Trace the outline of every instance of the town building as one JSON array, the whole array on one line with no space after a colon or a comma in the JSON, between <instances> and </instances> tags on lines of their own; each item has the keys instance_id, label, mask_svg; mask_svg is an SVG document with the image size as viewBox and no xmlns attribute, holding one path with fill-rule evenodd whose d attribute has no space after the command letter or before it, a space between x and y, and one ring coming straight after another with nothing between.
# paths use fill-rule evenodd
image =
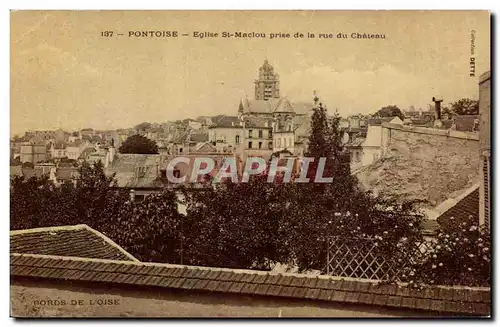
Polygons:
<instances>
[{"instance_id":1,"label":"town building","mask_svg":"<svg viewBox=\"0 0 500 327\"><path fill-rule=\"evenodd\" d=\"M480 224L484 224L489 228L491 223L490 220L490 206L491 188L490 184L491 180L491 144L490 146L491 132L491 81L490 72L488 71L480 76L479 85L479 111L480 115L479 120L479 137L480 159L480 165L479 172L481 180L480 187L480 203L479 216Z\"/></svg>"},{"instance_id":2,"label":"town building","mask_svg":"<svg viewBox=\"0 0 500 327\"><path fill-rule=\"evenodd\" d=\"M22 143L20 147L20 161L23 163L28 162L33 164L39 162L48 160L49 155L46 143L42 138L38 137L33 137L30 141Z\"/></svg>"},{"instance_id":3,"label":"town building","mask_svg":"<svg viewBox=\"0 0 500 327\"><path fill-rule=\"evenodd\" d=\"M52 159L57 159L66 158L67 156L66 143L62 141L58 141L54 142L51 142L50 147L50 154Z\"/></svg>"},{"instance_id":4,"label":"town building","mask_svg":"<svg viewBox=\"0 0 500 327\"><path fill-rule=\"evenodd\" d=\"M383 144L382 135L382 123L389 123L399 125L403 125L403 121L398 117L386 117L384 118L372 118L367 120L368 127L367 131L366 138L361 145L362 149L362 153L361 166L366 166L371 164L381 158L382 154L382 142Z\"/></svg>"},{"instance_id":5,"label":"town building","mask_svg":"<svg viewBox=\"0 0 500 327\"><path fill-rule=\"evenodd\" d=\"M241 99L238 108L238 115L241 120L245 121L249 118L253 119L258 118L263 119L259 121L255 120L245 127L245 149L252 152L256 152L252 150L268 150L271 145L273 150L264 152L277 152L285 150L289 151L295 155L303 155L307 146L306 140L309 135L308 131L313 107L312 103L296 102L292 102L286 97L280 96L280 90L279 75L274 70L267 60L263 64L259 69L259 76L255 83L255 92L254 99L245 98ZM252 134L249 134L250 128L252 128ZM259 133L254 136L253 133ZM257 131L253 130L257 127Z\"/></svg>"}]
</instances>

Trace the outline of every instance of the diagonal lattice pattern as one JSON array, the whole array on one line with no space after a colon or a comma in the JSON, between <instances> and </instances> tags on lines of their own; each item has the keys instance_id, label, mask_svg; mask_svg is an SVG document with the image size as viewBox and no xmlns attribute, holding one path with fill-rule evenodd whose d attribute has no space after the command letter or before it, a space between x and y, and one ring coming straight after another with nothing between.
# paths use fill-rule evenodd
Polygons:
<instances>
[{"instance_id":1,"label":"diagonal lattice pattern","mask_svg":"<svg viewBox=\"0 0 500 327\"><path fill-rule=\"evenodd\" d=\"M382 253L375 239L363 238L330 238L328 243L327 262L326 272L329 275L377 280L390 280L401 281L399 277L401 271L414 264L425 261L429 253L430 245L429 241L418 242L411 246L407 246L396 252L390 257Z\"/></svg>"}]
</instances>

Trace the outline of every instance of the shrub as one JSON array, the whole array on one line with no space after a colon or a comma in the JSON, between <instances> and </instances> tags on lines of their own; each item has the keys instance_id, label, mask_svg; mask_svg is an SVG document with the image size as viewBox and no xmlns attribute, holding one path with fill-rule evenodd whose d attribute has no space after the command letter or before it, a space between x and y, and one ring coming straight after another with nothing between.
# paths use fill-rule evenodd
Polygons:
<instances>
[{"instance_id":1,"label":"shrub","mask_svg":"<svg viewBox=\"0 0 500 327\"><path fill-rule=\"evenodd\" d=\"M479 286L490 286L491 258L491 237L489 231L482 227L477 227L477 220L470 216L468 220L457 222L452 217L450 223L446 227L439 231L437 241L433 243L428 251L428 258L422 264L411 267L407 273L407 282L418 287L423 284L452 285Z\"/></svg>"}]
</instances>

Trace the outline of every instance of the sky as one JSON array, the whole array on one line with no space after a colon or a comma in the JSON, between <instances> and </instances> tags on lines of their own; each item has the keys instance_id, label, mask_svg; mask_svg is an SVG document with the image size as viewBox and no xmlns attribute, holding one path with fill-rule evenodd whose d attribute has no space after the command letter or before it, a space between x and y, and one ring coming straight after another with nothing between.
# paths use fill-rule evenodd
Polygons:
<instances>
[{"instance_id":1,"label":"sky","mask_svg":"<svg viewBox=\"0 0 500 327\"><path fill-rule=\"evenodd\" d=\"M195 11L12 11L11 16L11 136L28 130L53 129L77 130L83 128L111 129L131 127L145 121L158 123L203 115L236 114L240 98L254 96L254 81L258 76L258 69L266 58L280 76L280 93L293 101L311 101L315 90L330 111L337 109L342 116L360 113L373 113L385 105L396 105L404 110L410 106L427 109L433 96L442 96L445 104L466 97L478 99L478 77L490 68L490 18L488 11L285 11L279 12ZM176 38L142 38L128 37L128 31L176 31L190 34ZM386 39L318 38L319 34L334 34L339 33L384 34ZM219 37L223 31L266 33L267 38L245 39ZM474 33L475 76L469 76L471 49L471 33ZM194 31L220 33L218 38L197 38L192 36ZM290 39L269 39L269 33L291 33ZM295 32L316 34L316 38L293 38ZM101 31L115 31L113 38L101 37Z\"/></svg>"}]
</instances>

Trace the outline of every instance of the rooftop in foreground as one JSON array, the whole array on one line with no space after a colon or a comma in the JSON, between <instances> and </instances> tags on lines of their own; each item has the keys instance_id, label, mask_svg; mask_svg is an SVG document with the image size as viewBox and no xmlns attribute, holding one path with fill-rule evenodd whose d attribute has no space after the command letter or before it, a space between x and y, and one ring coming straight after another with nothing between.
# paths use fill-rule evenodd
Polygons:
<instances>
[{"instance_id":1,"label":"rooftop in foreground","mask_svg":"<svg viewBox=\"0 0 500 327\"><path fill-rule=\"evenodd\" d=\"M12 253L11 258L11 276L15 279L35 279L39 281L52 281L58 285L70 282L76 289L77 282L90 283L93 289L105 286L108 290L111 286L149 290L155 294L162 294L162 290L189 292L209 294L217 298L230 295L264 297L271 301L285 298L304 301L313 306L317 303L345 304L414 312L413 316L426 315L468 315L487 316L490 312L490 290L485 288L446 287L433 287L421 290L413 290L398 284L384 285L369 281L344 279L328 276L311 276L296 274L278 274L259 271L240 270L125 261Z\"/></svg>"}]
</instances>

